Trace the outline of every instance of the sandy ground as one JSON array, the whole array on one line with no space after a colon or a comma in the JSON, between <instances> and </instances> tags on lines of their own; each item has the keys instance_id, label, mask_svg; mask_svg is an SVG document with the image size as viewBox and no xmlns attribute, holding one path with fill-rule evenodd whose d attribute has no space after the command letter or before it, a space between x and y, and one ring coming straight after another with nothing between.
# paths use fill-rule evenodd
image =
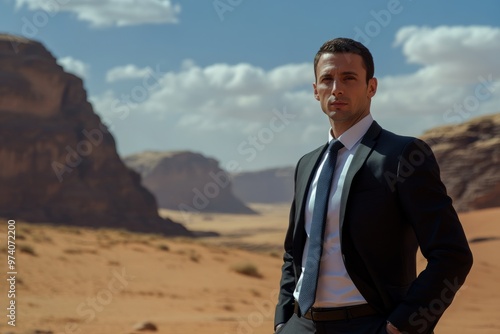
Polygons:
<instances>
[{"instance_id":1,"label":"sandy ground","mask_svg":"<svg viewBox=\"0 0 500 334\"><path fill-rule=\"evenodd\" d=\"M288 205L276 206L254 205L261 215L200 214L187 216L179 212L165 211L160 212L186 224L189 229L217 231L222 236L197 240L164 238L159 236L134 234L122 231L81 229L16 222L16 328L7 324L8 305L7 256L7 218L1 223L0 260L4 278L0 287L0 333L32 333L35 329L57 333L134 333L134 325L148 320L157 325L159 333L255 334L272 333L272 324L281 264L281 247L287 223ZM440 323L436 333L500 333L499 317L500 313L500 265L498 259L500 245L500 208L462 214L461 217L469 239L488 238L499 238L471 243L475 258L475 264L469 278ZM235 272L237 267L258 270L256 277Z\"/></svg>"}]
</instances>

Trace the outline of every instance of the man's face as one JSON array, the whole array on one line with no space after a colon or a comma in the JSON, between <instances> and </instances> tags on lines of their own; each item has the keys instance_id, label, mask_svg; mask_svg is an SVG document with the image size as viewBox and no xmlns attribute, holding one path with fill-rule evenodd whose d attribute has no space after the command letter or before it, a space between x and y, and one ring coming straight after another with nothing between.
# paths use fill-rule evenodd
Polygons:
<instances>
[{"instance_id":1,"label":"man's face","mask_svg":"<svg viewBox=\"0 0 500 334\"><path fill-rule=\"evenodd\" d=\"M329 118L332 126L339 127L345 131L364 117L369 114L371 98L375 95L377 87L377 80L373 78L366 82L366 70L364 66L362 56L350 53L326 53L321 55L316 70L317 76L316 81L313 85L314 91L314 96L320 103L322 110Z\"/></svg>"}]
</instances>

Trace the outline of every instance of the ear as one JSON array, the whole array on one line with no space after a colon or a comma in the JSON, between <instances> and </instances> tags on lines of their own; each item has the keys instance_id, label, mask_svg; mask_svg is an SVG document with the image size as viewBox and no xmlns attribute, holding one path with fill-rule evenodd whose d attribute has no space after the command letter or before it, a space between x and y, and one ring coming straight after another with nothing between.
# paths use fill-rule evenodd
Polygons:
<instances>
[{"instance_id":1,"label":"ear","mask_svg":"<svg viewBox=\"0 0 500 334\"><path fill-rule=\"evenodd\" d=\"M320 100L318 92L316 83L311 84L313 85L314 95L315 99L319 101Z\"/></svg>"},{"instance_id":2,"label":"ear","mask_svg":"<svg viewBox=\"0 0 500 334\"><path fill-rule=\"evenodd\" d=\"M369 80L367 90L367 94L369 98L371 98L376 94L377 90L378 82L376 78L374 77L370 79Z\"/></svg>"}]
</instances>

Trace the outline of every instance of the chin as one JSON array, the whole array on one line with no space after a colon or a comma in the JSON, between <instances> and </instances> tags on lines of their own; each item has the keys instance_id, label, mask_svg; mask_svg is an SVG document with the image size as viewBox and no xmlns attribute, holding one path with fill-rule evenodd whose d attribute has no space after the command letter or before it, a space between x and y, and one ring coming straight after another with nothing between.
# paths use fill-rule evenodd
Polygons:
<instances>
[{"instance_id":1,"label":"chin","mask_svg":"<svg viewBox=\"0 0 500 334\"><path fill-rule=\"evenodd\" d=\"M337 110L328 110L327 114L329 118L333 119L334 120L341 120L347 116L345 110L344 112L340 110L336 109Z\"/></svg>"}]
</instances>

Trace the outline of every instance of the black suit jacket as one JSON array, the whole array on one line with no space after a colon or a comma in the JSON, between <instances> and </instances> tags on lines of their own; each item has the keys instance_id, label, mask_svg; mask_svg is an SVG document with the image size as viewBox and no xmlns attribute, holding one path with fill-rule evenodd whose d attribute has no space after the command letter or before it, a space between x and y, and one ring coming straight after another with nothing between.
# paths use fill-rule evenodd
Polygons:
<instances>
[{"instance_id":1,"label":"black suit jacket","mask_svg":"<svg viewBox=\"0 0 500 334\"><path fill-rule=\"evenodd\" d=\"M353 282L366 300L398 328L409 333L431 333L441 315L451 302L455 294L464 281L472 265L472 255L460 222L440 178L438 165L430 148L422 141L412 137L399 136L382 128L374 121L360 143L350 166L343 187L340 212L340 230L341 248L346 268ZM306 236L304 225L304 211L310 184L325 149L325 145L305 155L299 160L295 173L295 194L291 208L289 225L284 244L285 249L279 298L275 316L275 324L287 322L293 313L294 303L293 292L301 272L302 258ZM416 253L419 246L428 263L424 270L416 277Z\"/></svg>"}]
</instances>

